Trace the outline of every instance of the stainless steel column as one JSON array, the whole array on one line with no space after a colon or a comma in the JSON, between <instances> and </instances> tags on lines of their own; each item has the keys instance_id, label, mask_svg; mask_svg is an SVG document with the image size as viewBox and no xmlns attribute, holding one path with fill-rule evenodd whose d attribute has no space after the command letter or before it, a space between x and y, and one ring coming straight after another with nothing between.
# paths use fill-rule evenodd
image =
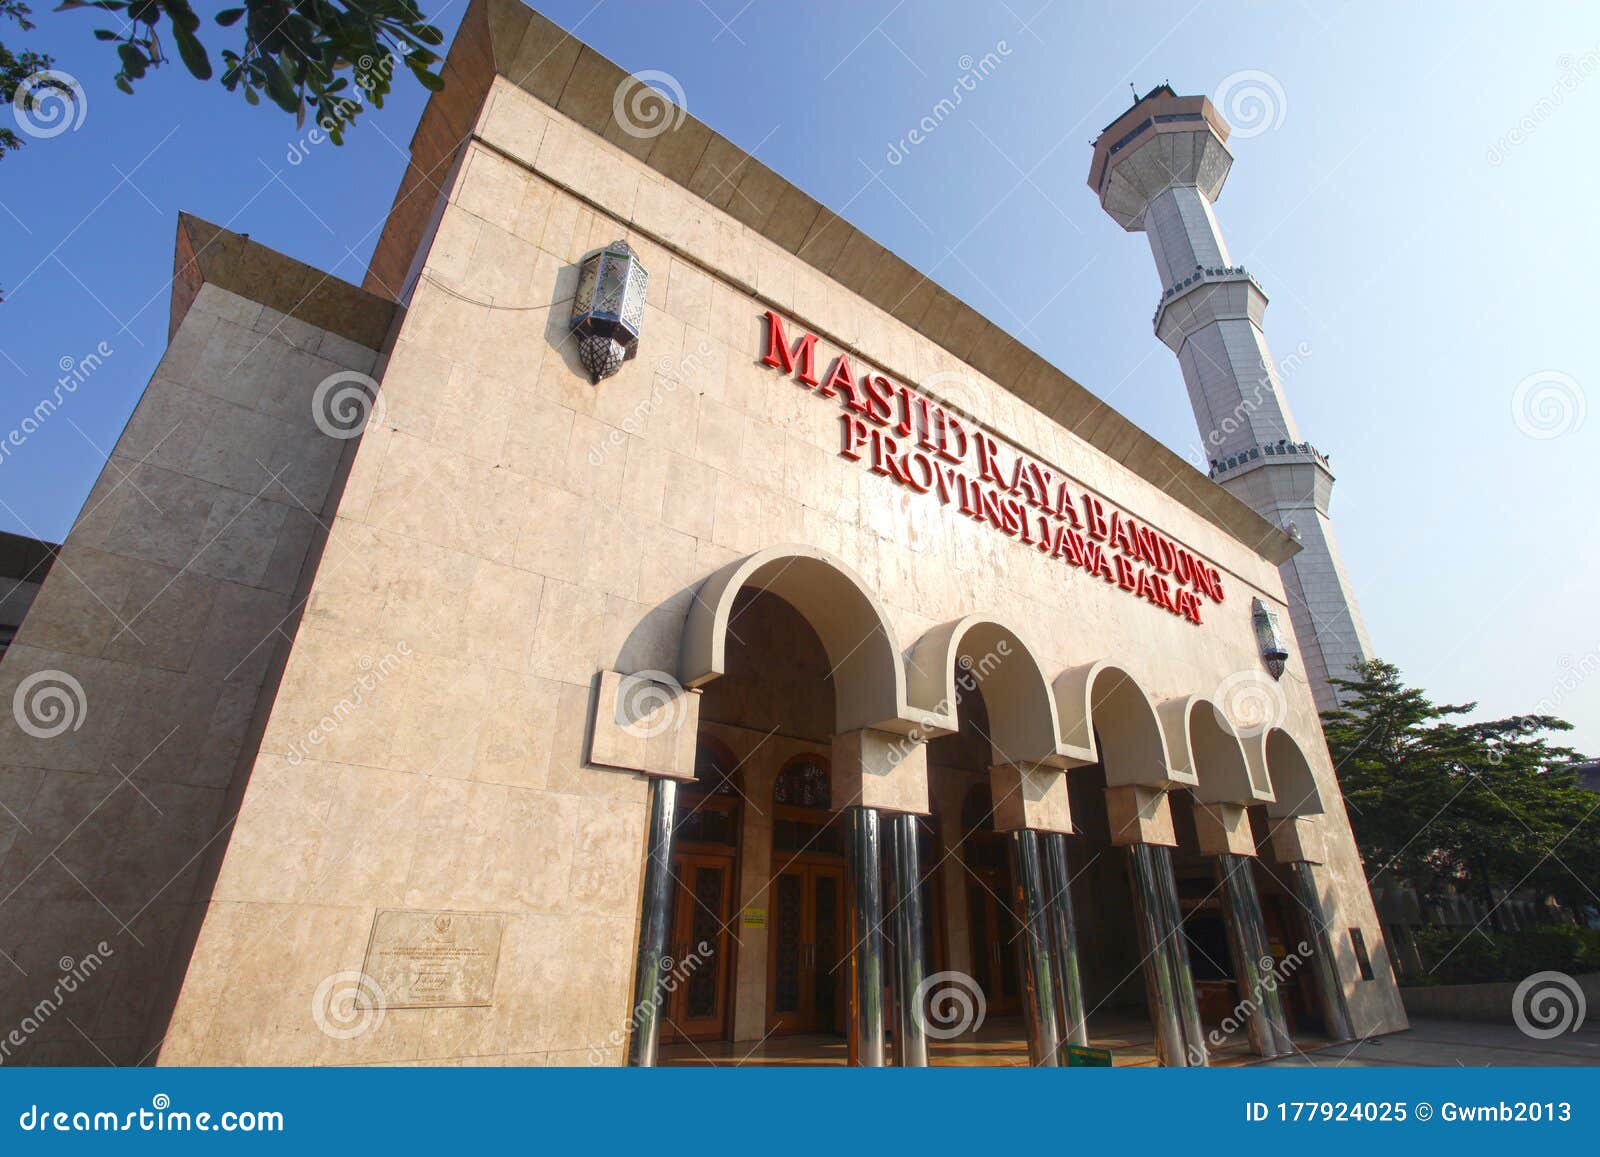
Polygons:
<instances>
[{"instance_id":1,"label":"stainless steel column","mask_svg":"<svg viewBox=\"0 0 1600 1157\"><path fill-rule=\"evenodd\" d=\"M1083 1047L1089 1045L1075 921L1066 851L1066 836L1061 833L1045 833L1040 836L1044 853L1046 885L1050 899L1054 976L1057 1004L1064 1041Z\"/></svg>"},{"instance_id":2,"label":"stainless steel column","mask_svg":"<svg viewBox=\"0 0 1600 1157\"><path fill-rule=\"evenodd\" d=\"M851 866L854 894L851 925L852 1031L856 1065L878 1067L885 1065L884 979L882 922L881 853L879 814L874 808L856 807L851 809Z\"/></svg>"},{"instance_id":3,"label":"stainless steel column","mask_svg":"<svg viewBox=\"0 0 1600 1157\"><path fill-rule=\"evenodd\" d=\"M667 953L672 895L672 848L676 819L678 781L657 776L650 779L646 859L643 881L639 944L635 969L633 1031L630 1038L628 1062L630 1066L651 1067L657 1064L662 1004L666 997L660 962Z\"/></svg>"},{"instance_id":4,"label":"stainless steel column","mask_svg":"<svg viewBox=\"0 0 1600 1157\"><path fill-rule=\"evenodd\" d=\"M908 1031L906 1020L907 1003L901 999L900 953L898 921L900 916L899 837L898 815L891 813L887 818L880 816L880 831L883 855L887 860L890 870L884 882L883 902L888 912L886 919L892 926L894 935L886 934L883 939L882 967L889 980L889 998L885 1013L885 1029L886 1041L885 1064L899 1066L904 1064L902 1044Z\"/></svg>"},{"instance_id":5,"label":"stainless steel column","mask_svg":"<svg viewBox=\"0 0 1600 1157\"><path fill-rule=\"evenodd\" d=\"M1241 990L1242 1006L1253 1051L1261 1056L1270 1058L1284 1054L1266 1005L1269 995L1263 982L1264 968L1270 968L1271 962L1264 963L1255 943L1251 906L1252 896L1242 881L1254 869L1249 856L1223 853L1215 857L1225 924L1236 979Z\"/></svg>"},{"instance_id":6,"label":"stainless steel column","mask_svg":"<svg viewBox=\"0 0 1600 1157\"><path fill-rule=\"evenodd\" d=\"M1276 1047L1279 1055L1289 1055L1296 1051L1283 1006L1279 985L1282 979L1277 973L1266 931L1261 902L1255 876L1255 861L1247 861L1235 877L1247 897L1245 914L1249 919L1249 935L1252 954L1260 964L1263 988L1263 1006L1267 1020L1275 1035Z\"/></svg>"},{"instance_id":7,"label":"stainless steel column","mask_svg":"<svg viewBox=\"0 0 1600 1157\"><path fill-rule=\"evenodd\" d=\"M1185 1067L1188 1063L1184 1032L1168 954L1165 946L1167 934L1164 902L1161 897L1156 852L1166 850L1145 844L1128 845L1132 893L1143 961L1143 968L1150 1014L1155 1028L1158 1060L1168 1067Z\"/></svg>"},{"instance_id":8,"label":"stainless steel column","mask_svg":"<svg viewBox=\"0 0 1600 1157\"><path fill-rule=\"evenodd\" d=\"M1302 910L1314 949L1314 970L1316 975L1318 995L1328 1036L1336 1042L1354 1039L1344 991L1338 976L1332 941L1311 865L1303 860L1287 865L1295 895Z\"/></svg>"},{"instance_id":9,"label":"stainless steel column","mask_svg":"<svg viewBox=\"0 0 1600 1157\"><path fill-rule=\"evenodd\" d=\"M1172 970L1173 982L1186 1039L1188 1065L1203 1067L1209 1065L1209 1055L1194 985L1187 939L1182 930L1182 915L1172 862L1171 847L1157 846L1155 862L1160 880L1160 893L1164 905L1169 933L1165 942Z\"/></svg>"},{"instance_id":10,"label":"stainless steel column","mask_svg":"<svg viewBox=\"0 0 1600 1157\"><path fill-rule=\"evenodd\" d=\"M1037 1067L1052 1067L1060 1064L1060 1036L1057 1025L1055 996L1052 975L1050 914L1036 832L1024 829L1012 832L1009 849L1014 886L1020 895L1019 914L1022 920L1024 998L1029 1028L1030 1062Z\"/></svg>"},{"instance_id":11,"label":"stainless steel column","mask_svg":"<svg viewBox=\"0 0 1600 1157\"><path fill-rule=\"evenodd\" d=\"M901 814L889 821L895 833L894 858L896 889L896 933L895 937L897 1029L896 1055L898 1065L911 1067L926 1067L928 1063L926 1025L919 1003L919 995L926 972L924 928L917 815Z\"/></svg>"}]
</instances>

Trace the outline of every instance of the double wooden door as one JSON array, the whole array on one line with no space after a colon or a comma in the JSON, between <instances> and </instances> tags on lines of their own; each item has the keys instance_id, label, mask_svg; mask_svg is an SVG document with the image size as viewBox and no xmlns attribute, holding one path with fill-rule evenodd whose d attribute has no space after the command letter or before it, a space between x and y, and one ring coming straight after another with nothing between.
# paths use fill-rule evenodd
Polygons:
<instances>
[{"instance_id":1,"label":"double wooden door","mask_svg":"<svg viewBox=\"0 0 1600 1157\"><path fill-rule=\"evenodd\" d=\"M775 876L772 889L768 990L769 1004L768 1028L775 1034L845 1031L848 972L845 935L847 905L845 868L838 864L793 862Z\"/></svg>"},{"instance_id":2,"label":"double wooden door","mask_svg":"<svg viewBox=\"0 0 1600 1157\"><path fill-rule=\"evenodd\" d=\"M1018 945L1019 926L1011 904L1012 881L1010 871L1002 866L970 866L967 890L970 943L974 978L984 991L988 1016L1015 1014L1021 1008Z\"/></svg>"},{"instance_id":3,"label":"double wooden door","mask_svg":"<svg viewBox=\"0 0 1600 1157\"><path fill-rule=\"evenodd\" d=\"M716 1040L726 1037L730 991L733 977L731 920L734 891L734 858L728 854L680 853L674 857L675 883L670 946L674 975L665 1003L666 1018L662 1036L668 1040Z\"/></svg>"}]
</instances>

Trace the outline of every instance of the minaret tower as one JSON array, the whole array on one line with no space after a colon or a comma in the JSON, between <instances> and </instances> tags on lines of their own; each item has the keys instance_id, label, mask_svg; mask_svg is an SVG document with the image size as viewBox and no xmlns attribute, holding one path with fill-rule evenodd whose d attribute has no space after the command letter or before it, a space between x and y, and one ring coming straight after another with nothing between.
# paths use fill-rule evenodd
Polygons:
<instances>
[{"instance_id":1,"label":"minaret tower","mask_svg":"<svg viewBox=\"0 0 1600 1157\"><path fill-rule=\"evenodd\" d=\"M1089 182L1105 211L1126 230L1146 233L1161 281L1161 294L1153 320L1156 334L1178 357L1200 433L1201 459L1214 480L1300 542L1302 550L1280 568L1306 674L1320 711L1337 706L1328 676L1349 677L1351 666L1373 654L1353 591L1336 546L1329 515L1333 478L1327 457L1302 438L1291 415L1262 327L1268 297L1245 268L1233 264L1212 208L1233 162L1226 145L1230 127L1205 96L1180 97L1164 83L1139 100L1096 138Z\"/></svg>"}]
</instances>

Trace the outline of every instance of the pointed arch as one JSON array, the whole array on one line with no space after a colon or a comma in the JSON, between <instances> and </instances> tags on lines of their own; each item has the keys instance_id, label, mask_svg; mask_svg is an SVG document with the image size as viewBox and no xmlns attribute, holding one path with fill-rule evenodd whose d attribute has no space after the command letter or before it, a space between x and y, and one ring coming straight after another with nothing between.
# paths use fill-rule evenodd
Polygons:
<instances>
[{"instance_id":1,"label":"pointed arch","mask_svg":"<svg viewBox=\"0 0 1600 1157\"><path fill-rule=\"evenodd\" d=\"M805 618L820 640L830 662L835 689L837 731L841 734L867 727L903 733L916 729L927 720L907 706L904 669L885 608L850 567L827 552L804 544L771 547L724 566L705 580L690 603L680 647L679 676L686 687L699 688L727 672L727 638L734 623L734 602L744 589L767 591L783 599Z\"/></svg>"},{"instance_id":2,"label":"pointed arch","mask_svg":"<svg viewBox=\"0 0 1600 1157\"><path fill-rule=\"evenodd\" d=\"M1225 803L1246 805L1271 801L1273 797L1267 777L1255 773L1241 739L1233 725L1212 701L1193 695L1167 700L1158 707L1174 770L1194 776L1194 796L1199 803Z\"/></svg>"},{"instance_id":3,"label":"pointed arch","mask_svg":"<svg viewBox=\"0 0 1600 1157\"><path fill-rule=\"evenodd\" d=\"M1054 686L1066 745L1090 752L1090 761L1102 763L1108 786L1142 785L1159 787L1192 786L1195 781L1191 772L1174 768L1161 723L1152 701L1139 682L1122 666L1103 660L1068 670L1058 677Z\"/></svg>"},{"instance_id":4,"label":"pointed arch","mask_svg":"<svg viewBox=\"0 0 1600 1157\"><path fill-rule=\"evenodd\" d=\"M983 615L971 615L930 629L915 645L907 660L907 688L910 704L937 720L945 733L958 730L957 709L962 693L980 690L988 714L993 763L1000 764L1044 764L1065 768L1089 761L1063 744L1055 699L1035 652L1012 627Z\"/></svg>"}]
</instances>

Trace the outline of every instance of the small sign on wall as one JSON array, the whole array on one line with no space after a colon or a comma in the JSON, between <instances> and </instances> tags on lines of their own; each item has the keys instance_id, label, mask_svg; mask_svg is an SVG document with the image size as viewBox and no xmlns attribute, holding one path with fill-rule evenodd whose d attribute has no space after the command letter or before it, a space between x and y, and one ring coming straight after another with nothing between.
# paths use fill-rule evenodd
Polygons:
<instances>
[{"instance_id":1,"label":"small sign on wall","mask_svg":"<svg viewBox=\"0 0 1600 1157\"><path fill-rule=\"evenodd\" d=\"M381 909L375 917L363 970L381 989L388 1008L468 1007L492 1005L504 919L500 914Z\"/></svg>"},{"instance_id":2,"label":"small sign on wall","mask_svg":"<svg viewBox=\"0 0 1600 1157\"><path fill-rule=\"evenodd\" d=\"M767 923L767 909L763 908L748 907L742 910L741 922L744 927L751 928L764 928Z\"/></svg>"}]
</instances>

